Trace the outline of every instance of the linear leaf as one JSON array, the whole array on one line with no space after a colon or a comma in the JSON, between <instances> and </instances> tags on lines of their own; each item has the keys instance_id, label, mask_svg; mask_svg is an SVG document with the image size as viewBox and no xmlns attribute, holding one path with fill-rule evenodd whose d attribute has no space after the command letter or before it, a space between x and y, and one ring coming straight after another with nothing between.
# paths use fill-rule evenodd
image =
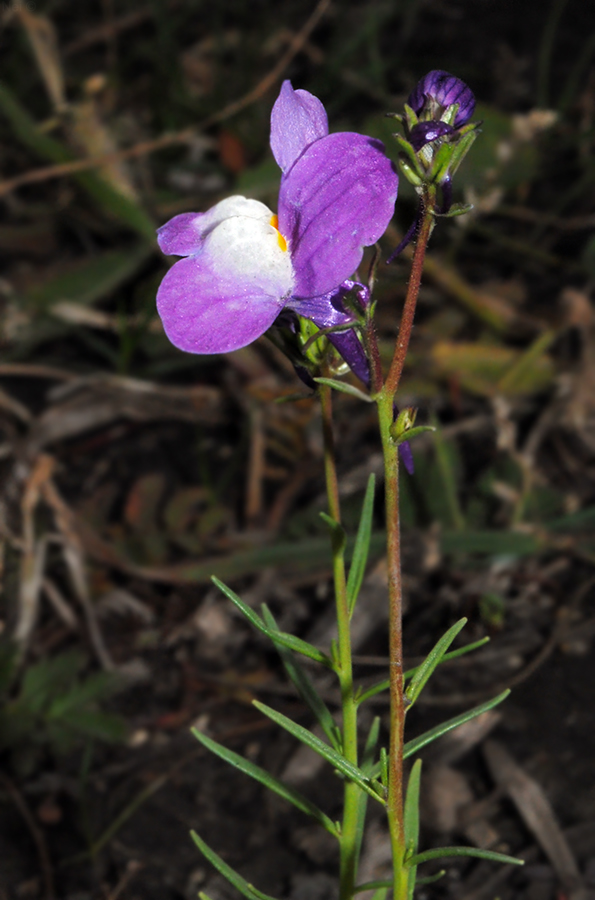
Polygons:
<instances>
[{"instance_id":1,"label":"linear leaf","mask_svg":"<svg viewBox=\"0 0 595 900\"><path fill-rule=\"evenodd\" d=\"M413 856L417 850L419 837L419 802L422 759L417 759L412 768L409 778L406 795L404 809L404 824L405 846L406 854Z\"/></svg>"},{"instance_id":2,"label":"linear leaf","mask_svg":"<svg viewBox=\"0 0 595 900\"><path fill-rule=\"evenodd\" d=\"M317 648L305 641L293 635L279 631L271 631L258 614L239 597L236 593L213 575L211 580L235 605L255 628L260 631L276 643L302 654L332 669L332 662L328 656Z\"/></svg>"},{"instance_id":3,"label":"linear leaf","mask_svg":"<svg viewBox=\"0 0 595 900\"><path fill-rule=\"evenodd\" d=\"M510 694L510 690L507 689L494 698L439 725L405 744L403 750L404 759L416 754L423 747L460 725L474 718L491 709L503 701Z\"/></svg>"},{"instance_id":4,"label":"linear leaf","mask_svg":"<svg viewBox=\"0 0 595 900\"><path fill-rule=\"evenodd\" d=\"M240 771L262 784L281 797L287 800L300 810L318 821L332 836L339 837L335 824L318 807L299 792L281 782L265 770L210 738L197 729L192 729L192 733L202 745Z\"/></svg>"},{"instance_id":5,"label":"linear leaf","mask_svg":"<svg viewBox=\"0 0 595 900\"><path fill-rule=\"evenodd\" d=\"M323 377L317 377L313 379L317 383L326 385L339 391L350 395L365 402L369 403L373 402L370 396L366 394L354 386L346 382L338 381L334 379Z\"/></svg>"},{"instance_id":6,"label":"linear leaf","mask_svg":"<svg viewBox=\"0 0 595 900\"><path fill-rule=\"evenodd\" d=\"M417 853L419 838L419 804L422 761L417 759L410 772L405 800L404 809L405 863L409 869L408 876L408 888L407 892L408 900L412 900L416 882L417 867L408 865L407 860Z\"/></svg>"},{"instance_id":7,"label":"linear leaf","mask_svg":"<svg viewBox=\"0 0 595 900\"><path fill-rule=\"evenodd\" d=\"M465 646L449 652L442 657L441 663L457 658L483 646L489 642L490 638L487 636L479 640ZM390 685L389 679L386 679L374 685L357 697L358 704L363 702L371 697L389 689ZM403 676L405 681L411 679L419 669L419 665L405 672Z\"/></svg>"},{"instance_id":8,"label":"linear leaf","mask_svg":"<svg viewBox=\"0 0 595 900\"><path fill-rule=\"evenodd\" d=\"M368 882L356 886L354 889L354 893L358 893L370 890L377 889L387 889L392 888L393 884L392 880L376 880Z\"/></svg>"},{"instance_id":9,"label":"linear leaf","mask_svg":"<svg viewBox=\"0 0 595 900\"><path fill-rule=\"evenodd\" d=\"M339 752L341 751L341 733L329 709L305 670L286 647L280 644L276 646L283 662L285 670L306 704L316 718L333 747ZM278 631L275 619L266 604L262 604L262 609L265 622L272 632ZM273 635L272 640L276 641Z\"/></svg>"},{"instance_id":10,"label":"linear leaf","mask_svg":"<svg viewBox=\"0 0 595 900\"><path fill-rule=\"evenodd\" d=\"M405 692L407 698L410 706L414 704L429 679L436 668L442 660L445 654L455 638L467 622L467 618L462 618L449 629L437 642L424 661L418 668Z\"/></svg>"},{"instance_id":11,"label":"linear leaf","mask_svg":"<svg viewBox=\"0 0 595 900\"><path fill-rule=\"evenodd\" d=\"M205 843L195 831L191 831L191 836L198 848L211 864L248 900L276 900L258 890L234 870L214 851Z\"/></svg>"},{"instance_id":12,"label":"linear leaf","mask_svg":"<svg viewBox=\"0 0 595 900\"><path fill-rule=\"evenodd\" d=\"M369 477L362 507L362 511L352 557L352 561L347 582L347 599L350 617L352 615L365 573L370 543L374 502L375 476L372 472Z\"/></svg>"},{"instance_id":13,"label":"linear leaf","mask_svg":"<svg viewBox=\"0 0 595 900\"><path fill-rule=\"evenodd\" d=\"M324 758L341 774L356 784L364 791L384 805L384 799L378 795L371 784L367 775L359 768L351 763L329 745L308 730L282 714L260 702L254 700L252 704L265 715L285 729Z\"/></svg>"},{"instance_id":14,"label":"linear leaf","mask_svg":"<svg viewBox=\"0 0 595 900\"><path fill-rule=\"evenodd\" d=\"M520 866L524 865L524 860L509 856L498 852L471 847L443 847L425 851L415 856L408 861L408 866L417 866L424 862L433 859L438 859L452 857L474 857L507 864L519 865Z\"/></svg>"},{"instance_id":15,"label":"linear leaf","mask_svg":"<svg viewBox=\"0 0 595 900\"><path fill-rule=\"evenodd\" d=\"M431 884L440 879L446 874L446 870L442 869L434 875L421 877L416 879L416 887Z\"/></svg>"}]
</instances>

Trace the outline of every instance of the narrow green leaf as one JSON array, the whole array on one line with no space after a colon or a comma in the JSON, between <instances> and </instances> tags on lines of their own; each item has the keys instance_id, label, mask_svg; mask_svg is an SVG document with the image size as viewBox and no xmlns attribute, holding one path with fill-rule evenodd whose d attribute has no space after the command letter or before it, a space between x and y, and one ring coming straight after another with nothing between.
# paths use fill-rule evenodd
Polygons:
<instances>
[{"instance_id":1,"label":"narrow green leaf","mask_svg":"<svg viewBox=\"0 0 595 900\"><path fill-rule=\"evenodd\" d=\"M422 760L417 758L411 770L408 783L404 807L404 825L405 847L406 855L411 856L415 854L418 848L419 832L419 801Z\"/></svg>"},{"instance_id":2,"label":"narrow green leaf","mask_svg":"<svg viewBox=\"0 0 595 900\"><path fill-rule=\"evenodd\" d=\"M443 635L430 652L424 661L418 668L409 685L406 690L405 694L410 706L414 704L429 679L436 668L442 660L449 647L467 622L467 618L463 618L456 623Z\"/></svg>"},{"instance_id":3,"label":"narrow green leaf","mask_svg":"<svg viewBox=\"0 0 595 900\"><path fill-rule=\"evenodd\" d=\"M416 754L423 747L460 725L472 719L493 708L504 700L510 694L510 690L506 690L494 698L441 724L412 740L407 742L404 746L404 759Z\"/></svg>"},{"instance_id":4,"label":"narrow green leaf","mask_svg":"<svg viewBox=\"0 0 595 900\"><path fill-rule=\"evenodd\" d=\"M276 900L258 890L234 870L214 851L205 843L195 831L191 831L191 836L198 848L206 858L219 872L225 878L248 900Z\"/></svg>"},{"instance_id":5,"label":"narrow green leaf","mask_svg":"<svg viewBox=\"0 0 595 900\"><path fill-rule=\"evenodd\" d=\"M519 865L520 866L524 865L524 860L512 857L508 855L492 851L469 847L443 847L425 851L415 856L409 860L409 865L415 866L432 859L438 859L452 857L474 857L507 864Z\"/></svg>"},{"instance_id":6,"label":"narrow green leaf","mask_svg":"<svg viewBox=\"0 0 595 900\"><path fill-rule=\"evenodd\" d=\"M392 888L393 884L391 880L375 880L357 885L354 889L354 893L358 893L370 890L376 889L387 889Z\"/></svg>"},{"instance_id":7,"label":"narrow green leaf","mask_svg":"<svg viewBox=\"0 0 595 900\"><path fill-rule=\"evenodd\" d=\"M408 887L407 892L408 900L412 900L416 882L417 867L409 864L408 860L417 853L419 838L419 802L422 761L418 758L411 769L408 783L404 807L405 864L408 869Z\"/></svg>"},{"instance_id":8,"label":"narrow green leaf","mask_svg":"<svg viewBox=\"0 0 595 900\"><path fill-rule=\"evenodd\" d=\"M264 620L271 633L271 637L282 659L285 670L304 701L315 717L331 744L337 752L341 752L341 733L330 711L305 670L286 647L276 641L275 633L279 631L275 619L267 606L263 603L262 608Z\"/></svg>"},{"instance_id":9,"label":"narrow green leaf","mask_svg":"<svg viewBox=\"0 0 595 900\"><path fill-rule=\"evenodd\" d=\"M457 658L483 646L489 642L490 638L487 636L477 641L447 653L442 658L441 663ZM358 695L356 699L359 704L377 694L389 689L390 685L389 679L385 679ZM403 677L405 681L409 680L419 671L419 665L405 672Z\"/></svg>"},{"instance_id":10,"label":"narrow green leaf","mask_svg":"<svg viewBox=\"0 0 595 900\"><path fill-rule=\"evenodd\" d=\"M330 746L308 730L282 714L260 702L254 700L252 704L265 715L292 734L300 741L308 746L324 758L341 774L349 780L353 782L375 799L385 806L385 800L377 794L365 773L359 768L355 766Z\"/></svg>"},{"instance_id":11,"label":"narrow green leaf","mask_svg":"<svg viewBox=\"0 0 595 900\"><path fill-rule=\"evenodd\" d=\"M260 631L276 643L302 654L330 668L334 667L332 661L326 654L307 642L293 635L279 631L271 631L258 614L247 605L236 593L213 575L212 581L242 613L255 628Z\"/></svg>"},{"instance_id":12,"label":"narrow green leaf","mask_svg":"<svg viewBox=\"0 0 595 900\"><path fill-rule=\"evenodd\" d=\"M441 878L447 873L444 869L433 875L422 877L416 879L416 886L421 886L431 884L437 881Z\"/></svg>"},{"instance_id":13,"label":"narrow green leaf","mask_svg":"<svg viewBox=\"0 0 595 900\"><path fill-rule=\"evenodd\" d=\"M228 749L196 729L192 729L192 733L202 745L237 769L265 786L274 793L291 803L300 810L318 821L332 836L339 837L334 823L318 807L299 792L281 782L265 770L235 752Z\"/></svg>"},{"instance_id":14,"label":"narrow green leaf","mask_svg":"<svg viewBox=\"0 0 595 900\"><path fill-rule=\"evenodd\" d=\"M405 431L395 439L396 447L405 442L409 441L422 434L428 432L436 432L436 426L415 426Z\"/></svg>"},{"instance_id":15,"label":"narrow green leaf","mask_svg":"<svg viewBox=\"0 0 595 900\"><path fill-rule=\"evenodd\" d=\"M367 562L371 536L375 485L375 476L372 472L369 477L363 503L362 510L346 587L349 612L350 616L352 615L364 576Z\"/></svg>"},{"instance_id":16,"label":"narrow green leaf","mask_svg":"<svg viewBox=\"0 0 595 900\"><path fill-rule=\"evenodd\" d=\"M320 384L323 384L361 400L367 403L373 402L372 398L351 384L324 377L317 377L312 380Z\"/></svg>"}]
</instances>

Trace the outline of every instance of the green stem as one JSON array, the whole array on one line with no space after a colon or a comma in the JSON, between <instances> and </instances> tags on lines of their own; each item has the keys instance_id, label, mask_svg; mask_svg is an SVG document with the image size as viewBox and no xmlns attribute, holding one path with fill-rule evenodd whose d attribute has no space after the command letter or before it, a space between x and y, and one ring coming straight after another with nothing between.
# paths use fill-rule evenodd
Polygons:
<instances>
[{"instance_id":1,"label":"green stem","mask_svg":"<svg viewBox=\"0 0 595 900\"><path fill-rule=\"evenodd\" d=\"M387 542L387 567L389 596L390 720L390 745L389 750L387 812L393 856L393 900L408 900L408 871L405 866L403 755L404 728L406 708L404 697L402 630L402 616L403 596L400 539L399 500L399 462L398 447L390 434L394 418L394 399L401 377L410 340L428 240L433 226L436 201L436 188L431 185L426 187L422 203L423 212L412 263L410 278L392 363L385 383L377 398L379 422L384 457Z\"/></svg>"},{"instance_id":2,"label":"green stem","mask_svg":"<svg viewBox=\"0 0 595 900\"><path fill-rule=\"evenodd\" d=\"M339 680L342 700L342 747L345 758L354 765L358 765L357 732L357 705L355 701L353 683L350 620L347 598L346 579L343 544L333 537L333 570L338 630L338 640L336 669ZM353 783L345 781L343 816L340 843L340 900L352 900L357 876L357 836L359 787ZM321 402L324 443L324 463L330 516L340 525L341 519L332 419L331 387L321 384L319 390Z\"/></svg>"}]
</instances>

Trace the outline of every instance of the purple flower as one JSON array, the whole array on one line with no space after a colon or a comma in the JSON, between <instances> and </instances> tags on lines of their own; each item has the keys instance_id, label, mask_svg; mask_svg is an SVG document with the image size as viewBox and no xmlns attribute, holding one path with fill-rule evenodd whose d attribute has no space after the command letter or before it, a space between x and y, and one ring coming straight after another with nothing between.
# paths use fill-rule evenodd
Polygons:
<instances>
[{"instance_id":1,"label":"purple flower","mask_svg":"<svg viewBox=\"0 0 595 900\"><path fill-rule=\"evenodd\" d=\"M433 70L420 80L410 95L407 103L417 115L425 119L440 120L444 111L454 103L458 103L459 107L454 122L454 128L459 128L466 124L472 117L475 107L475 101L474 94L464 82L444 70Z\"/></svg>"},{"instance_id":2,"label":"purple flower","mask_svg":"<svg viewBox=\"0 0 595 900\"><path fill-rule=\"evenodd\" d=\"M167 335L175 346L188 352L210 354L228 352L249 344L264 333L284 309L290 309L324 327L353 323L355 318L344 309L341 298L347 288L342 287L360 263L364 247L375 243L385 230L393 214L399 180L379 141L354 133L328 133L327 113L318 98L303 90L294 91L289 81L285 81L271 114L271 148L282 173L277 216L260 201L234 196L221 201L206 213L179 214L158 230L158 243L164 253L183 257L165 276L157 294L157 306ZM329 335L348 362L361 371L363 351L353 330Z\"/></svg>"}]
</instances>

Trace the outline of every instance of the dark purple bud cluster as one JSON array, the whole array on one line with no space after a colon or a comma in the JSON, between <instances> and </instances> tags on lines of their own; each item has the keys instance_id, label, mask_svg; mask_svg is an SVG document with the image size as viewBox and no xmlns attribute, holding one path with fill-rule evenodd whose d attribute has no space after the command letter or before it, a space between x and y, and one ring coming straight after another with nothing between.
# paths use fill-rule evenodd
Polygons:
<instances>
[{"instance_id":1,"label":"dark purple bud cluster","mask_svg":"<svg viewBox=\"0 0 595 900\"><path fill-rule=\"evenodd\" d=\"M454 128L459 128L468 123L475 111L475 97L470 88L458 78L443 70L433 70L420 80L410 95L407 102L421 120L439 121L446 109L456 103L459 107L454 122Z\"/></svg>"}]
</instances>

